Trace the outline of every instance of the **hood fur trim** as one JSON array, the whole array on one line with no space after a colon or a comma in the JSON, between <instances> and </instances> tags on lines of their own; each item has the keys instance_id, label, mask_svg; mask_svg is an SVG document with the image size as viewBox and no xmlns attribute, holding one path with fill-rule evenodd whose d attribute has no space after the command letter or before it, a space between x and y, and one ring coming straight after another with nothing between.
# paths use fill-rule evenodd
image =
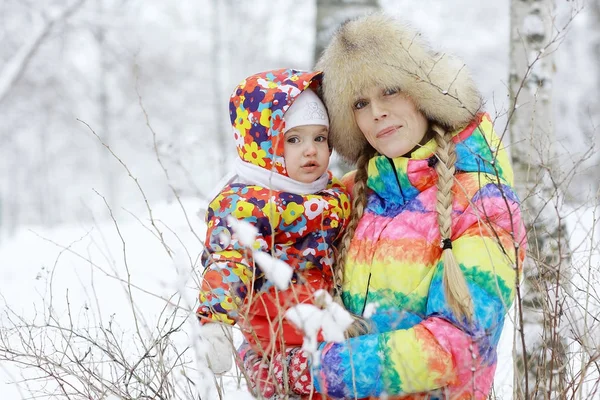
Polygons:
<instances>
[{"instance_id":1,"label":"hood fur trim","mask_svg":"<svg viewBox=\"0 0 600 400\"><path fill-rule=\"evenodd\" d=\"M353 113L353 104L365 91L375 86L383 88L398 88L409 96L429 120L437 123L450 130L458 129L468 124L480 110L482 103L481 96L464 64L452 55L433 52L417 33L393 17L381 13L377 13L345 22L339 27L317 63L316 69L324 72L322 93L330 115L330 141L336 151L349 162L355 163L362 152L370 147L357 125Z\"/></svg>"}]
</instances>

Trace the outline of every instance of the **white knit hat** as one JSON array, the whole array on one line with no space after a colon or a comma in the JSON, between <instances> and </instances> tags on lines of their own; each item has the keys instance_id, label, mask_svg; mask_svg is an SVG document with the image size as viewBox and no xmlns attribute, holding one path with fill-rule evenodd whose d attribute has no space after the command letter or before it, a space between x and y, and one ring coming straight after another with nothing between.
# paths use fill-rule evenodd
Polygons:
<instances>
[{"instance_id":1,"label":"white knit hat","mask_svg":"<svg viewBox=\"0 0 600 400\"><path fill-rule=\"evenodd\" d=\"M329 127L329 118L325 106L319 97L310 89L307 89L298 95L283 117L286 131L298 126L313 125L321 125Z\"/></svg>"}]
</instances>

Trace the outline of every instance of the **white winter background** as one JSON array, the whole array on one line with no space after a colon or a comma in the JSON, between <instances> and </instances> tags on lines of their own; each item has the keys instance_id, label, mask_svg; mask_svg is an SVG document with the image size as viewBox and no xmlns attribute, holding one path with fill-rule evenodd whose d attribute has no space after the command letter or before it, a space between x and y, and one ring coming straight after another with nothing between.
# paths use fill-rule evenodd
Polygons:
<instances>
[{"instance_id":1,"label":"white winter background","mask_svg":"<svg viewBox=\"0 0 600 400\"><path fill-rule=\"evenodd\" d=\"M196 300L200 270L198 261L205 229L201 208L236 154L228 125L228 96L237 83L247 75L267 69L285 67L310 69L314 60L316 2L312 1L208 1L108 0L69 1L0 0L0 250L0 330L18 317L43 325L49 309L61 320L83 327L109 321L122 332L123 345L134 354L137 350L134 315L140 316L141 331L151 330L165 319L165 309L183 326L173 340L180 351L192 346L193 322L184 322ZM380 5L416 26L438 48L460 55L472 71L500 131L504 129L508 107L509 1L503 0L485 2L474 0L385 0ZM554 118L561 161L567 168L594 144L598 134L598 20L589 4L557 0L556 25L560 28L577 11L555 55ZM598 189L596 151L584 164L573 183L568 225L576 251L573 266L590 259L590 232L595 229L595 202L578 203L577 199L589 199ZM34 379L36 372L2 360L0 367L0 399L44 398L44 383ZM497 392L509 399L512 382L510 329L504 331L496 380ZM239 383L233 372L223 380L224 398L250 398L243 382ZM194 349L183 352L194 371ZM78 2L72 14L60 19L63 10ZM199 384L214 387L210 379Z\"/></svg>"}]
</instances>

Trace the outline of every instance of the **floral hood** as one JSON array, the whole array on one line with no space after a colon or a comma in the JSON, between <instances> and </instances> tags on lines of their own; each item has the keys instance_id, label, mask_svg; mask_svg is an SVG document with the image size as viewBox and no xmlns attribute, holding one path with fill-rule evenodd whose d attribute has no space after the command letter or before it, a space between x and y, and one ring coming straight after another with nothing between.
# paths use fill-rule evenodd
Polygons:
<instances>
[{"instance_id":1,"label":"floral hood","mask_svg":"<svg viewBox=\"0 0 600 400\"><path fill-rule=\"evenodd\" d=\"M283 115L301 92L309 88L317 91L321 83L322 72L314 72L302 71L291 69L278 69L260 73L247 78L237 86L230 97L229 112L238 154L243 161L288 177L284 159L284 142L283 138L285 126Z\"/></svg>"}]
</instances>

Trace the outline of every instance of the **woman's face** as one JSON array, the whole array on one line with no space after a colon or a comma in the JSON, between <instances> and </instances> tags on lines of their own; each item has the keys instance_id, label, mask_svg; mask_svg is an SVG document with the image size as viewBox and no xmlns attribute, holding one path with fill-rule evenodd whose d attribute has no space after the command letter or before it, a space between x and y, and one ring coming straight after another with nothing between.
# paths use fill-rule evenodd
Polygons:
<instances>
[{"instance_id":1,"label":"woman's face","mask_svg":"<svg viewBox=\"0 0 600 400\"><path fill-rule=\"evenodd\" d=\"M389 89L373 88L364 93L354 104L354 114L355 120L366 139L380 154L393 158L409 154L424 138L428 128L428 122L424 115L417 109L415 103L408 97L396 89Z\"/></svg>"}]
</instances>

